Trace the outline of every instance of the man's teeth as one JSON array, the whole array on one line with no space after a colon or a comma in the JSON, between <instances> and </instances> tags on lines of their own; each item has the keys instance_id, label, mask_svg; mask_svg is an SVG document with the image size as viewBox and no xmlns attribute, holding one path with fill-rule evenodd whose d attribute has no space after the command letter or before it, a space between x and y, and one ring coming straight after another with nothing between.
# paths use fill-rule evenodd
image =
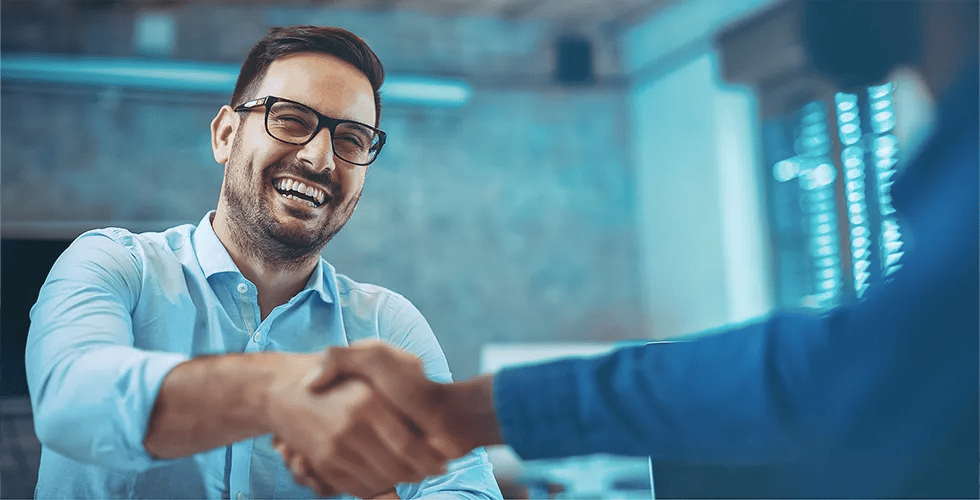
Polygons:
<instances>
[{"instance_id":1,"label":"man's teeth","mask_svg":"<svg viewBox=\"0 0 980 500\"><path fill-rule=\"evenodd\" d=\"M280 192L283 196L309 202L312 206L317 206L323 203L327 194L320 189L312 186L307 186L302 182L287 178L283 178L276 181L274 185ZM295 196L295 194L305 195L307 198Z\"/></svg>"}]
</instances>

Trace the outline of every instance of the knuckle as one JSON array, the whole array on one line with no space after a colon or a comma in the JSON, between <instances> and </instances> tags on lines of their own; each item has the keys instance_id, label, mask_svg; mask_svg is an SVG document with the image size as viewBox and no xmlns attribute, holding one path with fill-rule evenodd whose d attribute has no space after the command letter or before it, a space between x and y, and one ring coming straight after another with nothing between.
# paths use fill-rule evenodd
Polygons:
<instances>
[{"instance_id":1,"label":"knuckle","mask_svg":"<svg viewBox=\"0 0 980 500\"><path fill-rule=\"evenodd\" d=\"M331 463L333 457L338 455L339 446L335 438L331 438L321 443L315 450L308 459L312 467L319 470L323 470L325 465Z\"/></svg>"},{"instance_id":2,"label":"knuckle","mask_svg":"<svg viewBox=\"0 0 980 500\"><path fill-rule=\"evenodd\" d=\"M404 457L413 457L420 448L420 441L412 436L408 435L409 436L402 436L396 437L397 441L395 444L397 452L401 454Z\"/></svg>"},{"instance_id":3,"label":"knuckle","mask_svg":"<svg viewBox=\"0 0 980 500\"><path fill-rule=\"evenodd\" d=\"M372 363L373 366L379 366L385 356L385 345L373 342L365 346L365 353L366 361Z\"/></svg>"},{"instance_id":4,"label":"knuckle","mask_svg":"<svg viewBox=\"0 0 980 500\"><path fill-rule=\"evenodd\" d=\"M323 354L323 361L333 361L339 358L341 355L343 347L337 346L331 346L326 348Z\"/></svg>"},{"instance_id":5,"label":"knuckle","mask_svg":"<svg viewBox=\"0 0 980 500\"><path fill-rule=\"evenodd\" d=\"M422 396L425 403L432 409L448 408L447 404L450 398L449 387L447 384L433 383L424 385ZM438 411L436 416L441 420L451 419L455 417L444 411Z\"/></svg>"},{"instance_id":6,"label":"knuckle","mask_svg":"<svg viewBox=\"0 0 980 500\"><path fill-rule=\"evenodd\" d=\"M421 359L415 356L406 353L407 357L407 358L413 367L420 370L423 368L423 363Z\"/></svg>"},{"instance_id":7,"label":"knuckle","mask_svg":"<svg viewBox=\"0 0 980 500\"><path fill-rule=\"evenodd\" d=\"M360 380L355 380L350 384L351 398L351 408L356 413L374 409L376 399L370 386Z\"/></svg>"}]
</instances>

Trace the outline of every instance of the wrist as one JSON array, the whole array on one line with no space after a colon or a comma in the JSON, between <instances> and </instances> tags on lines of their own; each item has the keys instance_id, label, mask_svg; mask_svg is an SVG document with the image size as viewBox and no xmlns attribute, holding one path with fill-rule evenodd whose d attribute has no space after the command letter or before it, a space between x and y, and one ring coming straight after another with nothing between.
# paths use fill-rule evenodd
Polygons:
<instances>
[{"instance_id":1,"label":"wrist","mask_svg":"<svg viewBox=\"0 0 980 500\"><path fill-rule=\"evenodd\" d=\"M253 403L258 420L267 432L275 432L276 415L282 415L278 403L283 392L286 388L287 380L291 368L287 355L275 352L262 353L257 372L260 390L255 391L256 397Z\"/></svg>"},{"instance_id":2,"label":"wrist","mask_svg":"<svg viewBox=\"0 0 980 500\"><path fill-rule=\"evenodd\" d=\"M445 410L444 421L454 440L466 451L481 446L504 444L500 430L493 399L493 375L483 375L466 381L444 385L446 404L442 406Z\"/></svg>"},{"instance_id":3,"label":"wrist","mask_svg":"<svg viewBox=\"0 0 980 500\"><path fill-rule=\"evenodd\" d=\"M283 425L291 425L283 421L284 415L289 414L299 405L304 405L309 402L310 390L308 386L308 378L311 372L320 366L322 355L318 353L307 354L280 352L265 352L261 354L255 369L257 386L261 389L256 391L255 406L255 414L267 433L277 433Z\"/></svg>"}]
</instances>

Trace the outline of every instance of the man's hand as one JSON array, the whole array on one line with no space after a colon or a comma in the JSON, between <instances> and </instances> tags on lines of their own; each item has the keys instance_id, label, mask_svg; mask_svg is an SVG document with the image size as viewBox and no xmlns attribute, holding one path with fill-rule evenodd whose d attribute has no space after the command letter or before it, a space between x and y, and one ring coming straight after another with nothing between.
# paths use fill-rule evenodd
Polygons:
<instances>
[{"instance_id":1,"label":"man's hand","mask_svg":"<svg viewBox=\"0 0 980 500\"><path fill-rule=\"evenodd\" d=\"M274 447L282 456L287 466L292 473L295 482L315 490L319 487L318 483L313 479L308 461L298 453L288 447L278 436L274 436L272 443ZM375 496L370 498L370 500L394 499L400 499L395 489L393 488ZM325 493L317 492L324 496L332 492Z\"/></svg>"},{"instance_id":2,"label":"man's hand","mask_svg":"<svg viewBox=\"0 0 980 500\"><path fill-rule=\"evenodd\" d=\"M351 379L338 379L318 394L309 391L306 386L295 379L284 377L281 383L271 387L268 405L270 425L276 437L274 442L298 481L324 496L343 492L366 498L389 492L396 483L420 481L428 476L442 473L447 457L426 443L417 428L402 417L363 380ZM306 372L313 368L307 365Z\"/></svg>"},{"instance_id":3,"label":"man's hand","mask_svg":"<svg viewBox=\"0 0 980 500\"><path fill-rule=\"evenodd\" d=\"M492 398L493 377L488 375L457 383L443 384L429 380L425 373L421 360L409 353L379 341L362 341L347 348L333 347L324 352L319 370L310 374L308 386L312 392L324 391L337 381L353 377L365 380L393 406L420 429L428 443L447 457L456 458L479 446L503 443Z\"/></svg>"},{"instance_id":4,"label":"man's hand","mask_svg":"<svg viewBox=\"0 0 980 500\"><path fill-rule=\"evenodd\" d=\"M333 391L338 381L348 381L353 377L368 382L375 391L383 395L386 409L396 408L401 417L411 419L411 425L421 431L425 444L447 458L458 458L477 446L502 443L492 399L492 377L487 376L456 384L440 384L427 379L419 358L381 342L367 341L355 344L348 348L331 348L326 351L319 367L308 374L306 386L314 393ZM303 452L286 444L283 440L277 437L274 441L277 450L282 454L296 481L320 492L323 481ZM419 478L390 471L388 477L393 478L391 485L401 482L418 482ZM360 449L363 454L380 455L387 453L383 448ZM337 486L334 491L351 492Z\"/></svg>"}]
</instances>

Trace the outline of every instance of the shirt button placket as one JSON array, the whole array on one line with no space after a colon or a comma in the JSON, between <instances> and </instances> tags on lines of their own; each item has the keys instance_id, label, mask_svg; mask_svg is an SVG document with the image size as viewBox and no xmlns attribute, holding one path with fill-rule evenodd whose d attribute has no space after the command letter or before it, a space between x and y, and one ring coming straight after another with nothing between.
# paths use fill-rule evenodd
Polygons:
<instances>
[{"instance_id":1,"label":"shirt button placket","mask_svg":"<svg viewBox=\"0 0 980 500\"><path fill-rule=\"evenodd\" d=\"M258 327L257 316L257 308L249 295L250 287L246 280L237 284L235 288L239 295L238 299L241 309L246 331L256 332Z\"/></svg>"}]
</instances>

